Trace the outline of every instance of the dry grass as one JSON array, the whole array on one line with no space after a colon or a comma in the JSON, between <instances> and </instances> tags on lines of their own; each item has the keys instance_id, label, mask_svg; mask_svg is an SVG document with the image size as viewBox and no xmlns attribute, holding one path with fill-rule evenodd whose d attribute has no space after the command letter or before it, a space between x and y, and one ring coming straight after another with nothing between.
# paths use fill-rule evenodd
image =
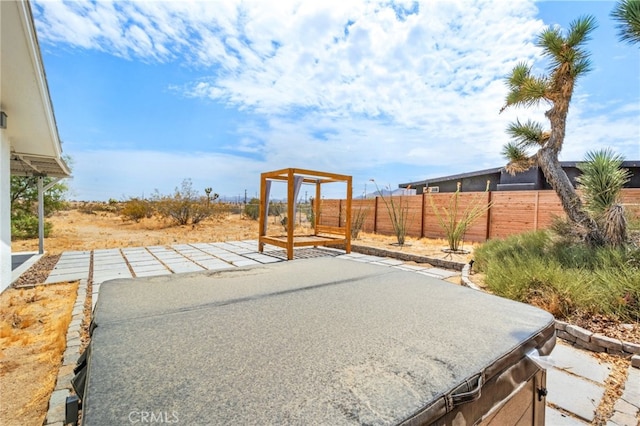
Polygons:
<instances>
[{"instance_id":1,"label":"dry grass","mask_svg":"<svg viewBox=\"0 0 640 426\"><path fill-rule=\"evenodd\" d=\"M48 406L48 401L55 384L58 372L66 345L66 335L77 290L79 283L65 283L56 285L40 286L29 289L7 289L0 296L0 389L0 416L3 420L3 425L42 425Z\"/></svg>"},{"instance_id":2,"label":"dry grass","mask_svg":"<svg viewBox=\"0 0 640 426\"><path fill-rule=\"evenodd\" d=\"M59 211L48 219L53 225L52 233L45 241L45 248L48 254L57 254L71 250L86 250L172 244L257 239L258 235L258 222L243 218L239 215L230 215L220 218L207 219L195 225L173 226L167 222L156 217L142 219L138 223L131 221L125 221L115 213L107 212L98 212L94 214L83 213L77 210ZM13 252L38 250L38 238L11 242Z\"/></svg>"},{"instance_id":3,"label":"dry grass","mask_svg":"<svg viewBox=\"0 0 640 426\"><path fill-rule=\"evenodd\" d=\"M614 412L614 407L616 402L622 395L627 377L630 360L623 358L602 353L592 354L602 362L608 363L613 368L605 383L605 393L596 411L595 417L591 424L595 425L605 425Z\"/></svg>"}]
</instances>

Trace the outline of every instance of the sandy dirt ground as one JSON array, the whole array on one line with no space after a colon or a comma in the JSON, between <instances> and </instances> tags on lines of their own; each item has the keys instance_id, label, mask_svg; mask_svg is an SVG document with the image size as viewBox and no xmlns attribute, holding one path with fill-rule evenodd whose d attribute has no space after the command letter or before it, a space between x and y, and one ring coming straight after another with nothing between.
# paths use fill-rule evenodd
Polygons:
<instances>
[{"instance_id":1,"label":"sandy dirt ground","mask_svg":"<svg viewBox=\"0 0 640 426\"><path fill-rule=\"evenodd\" d=\"M0 422L4 425L42 425L48 408L49 398L54 387L66 344L66 336L78 284L78 282L43 286L27 289L7 289L0 296Z\"/></svg>"},{"instance_id":2,"label":"sandy dirt ground","mask_svg":"<svg viewBox=\"0 0 640 426\"><path fill-rule=\"evenodd\" d=\"M45 249L48 254L59 254L65 251L147 246L258 239L258 222L244 217L238 214L226 214L221 217L209 219L195 225L177 226L158 218L143 219L139 222L125 221L116 213L101 211L93 213L84 213L78 210L59 211L47 220L54 226L51 235L45 239ZM394 245L396 237L366 233L361 233L357 239L352 240L352 244L364 245L463 262L469 261L471 254L450 254L442 251L448 247L445 240L419 239L407 237L405 245L401 247ZM38 239L12 241L12 252L33 251L38 250ZM283 228L273 218L269 218L268 230L269 234L283 234ZM295 233L311 233L310 229L298 226ZM463 248L469 252L473 252L473 244L465 244Z\"/></svg>"}]
</instances>

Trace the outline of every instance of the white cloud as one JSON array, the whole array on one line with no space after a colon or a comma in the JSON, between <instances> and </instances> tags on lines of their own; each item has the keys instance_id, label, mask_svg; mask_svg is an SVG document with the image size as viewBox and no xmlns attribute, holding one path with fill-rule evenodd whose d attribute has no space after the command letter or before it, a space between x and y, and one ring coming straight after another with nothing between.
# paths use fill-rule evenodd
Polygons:
<instances>
[{"instance_id":1,"label":"white cloud","mask_svg":"<svg viewBox=\"0 0 640 426\"><path fill-rule=\"evenodd\" d=\"M543 107L536 111L510 110L498 115L506 94L503 77L519 61L534 63L539 52L533 43L543 24L532 1L444 0L418 2L358 1L205 1L65 2L35 1L39 33L45 42L103 51L121 57L152 62L180 61L197 70L201 77L186 85L170 87L182 95L212 100L256 115L261 125L249 122L237 130L240 140L232 147L240 156L203 154L188 156L150 152L88 152L76 154L78 167L74 175L91 177L93 172L81 169L104 155L105 172L112 178L131 165L122 188L144 182L136 191L150 191L149 181L171 189L180 182L165 182L166 170L195 179L211 179L210 186L231 176L259 176L259 172L294 165L371 176L387 164L402 164L414 171L423 166L427 177L429 168L455 163L455 173L504 164L499 153L506 140L505 127L512 119L542 118ZM608 142L619 147L627 158L639 157L637 116L638 106L617 104L599 111L578 93L571 111L563 158L580 160L587 149ZM135 166L143 156L150 165L143 170ZM245 154L258 155L262 160L246 160ZM234 190L251 184L251 179L238 185ZM189 176L201 169L202 176Z\"/></svg>"}]
</instances>

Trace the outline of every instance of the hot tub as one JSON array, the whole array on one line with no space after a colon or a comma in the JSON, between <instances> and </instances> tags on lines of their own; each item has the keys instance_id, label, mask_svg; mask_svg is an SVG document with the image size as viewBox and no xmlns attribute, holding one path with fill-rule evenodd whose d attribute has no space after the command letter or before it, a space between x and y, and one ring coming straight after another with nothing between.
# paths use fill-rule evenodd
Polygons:
<instances>
[{"instance_id":1,"label":"hot tub","mask_svg":"<svg viewBox=\"0 0 640 426\"><path fill-rule=\"evenodd\" d=\"M79 391L83 397L83 425L166 423L195 425L206 424L328 424L332 425L377 424L544 424L546 372L526 354L548 355L555 344L554 317L534 307L479 292L413 272L340 258L317 258L223 271L104 282L95 311L91 345L86 358L86 381Z\"/></svg>"}]
</instances>

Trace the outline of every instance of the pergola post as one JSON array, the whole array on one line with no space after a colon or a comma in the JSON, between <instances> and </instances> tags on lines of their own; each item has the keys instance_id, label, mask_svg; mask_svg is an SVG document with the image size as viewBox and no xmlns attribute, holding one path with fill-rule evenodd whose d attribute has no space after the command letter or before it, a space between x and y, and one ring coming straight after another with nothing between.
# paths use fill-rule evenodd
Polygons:
<instances>
[{"instance_id":1,"label":"pergola post","mask_svg":"<svg viewBox=\"0 0 640 426\"><path fill-rule=\"evenodd\" d=\"M266 235L266 222L268 214L268 200L266 200L266 178L264 174L261 174L260 187L259 212L259 237L258 250L261 254L264 248L264 244L261 240L262 236Z\"/></svg>"},{"instance_id":2,"label":"pergola post","mask_svg":"<svg viewBox=\"0 0 640 426\"><path fill-rule=\"evenodd\" d=\"M349 254L351 247L350 243L352 182L351 176L303 169L290 168L267 172L261 174L261 197L259 231L259 250L262 251L265 244L271 244L286 249L287 259L291 261L294 257L294 247L340 245L344 246ZM321 210L321 184L332 183L343 182L347 187L347 194L346 215L343 227L340 222L335 226L321 224L320 218ZM266 229L268 208L267 202L270 184L275 181L284 182L287 186L286 235L267 235ZM316 186L314 205L314 231L312 235L295 235L295 217L297 197L302 184L311 184Z\"/></svg>"},{"instance_id":3,"label":"pergola post","mask_svg":"<svg viewBox=\"0 0 640 426\"><path fill-rule=\"evenodd\" d=\"M321 184L319 178L316 183L316 187L315 204L314 209L315 207L314 218L314 233L317 234L318 232L318 226L320 222L321 204Z\"/></svg>"},{"instance_id":4,"label":"pergola post","mask_svg":"<svg viewBox=\"0 0 640 426\"><path fill-rule=\"evenodd\" d=\"M346 209L346 215L345 226L349 234L346 240L345 249L346 253L351 253L351 235L352 213L352 178L350 175L347 181L347 186Z\"/></svg>"},{"instance_id":5,"label":"pergola post","mask_svg":"<svg viewBox=\"0 0 640 426\"><path fill-rule=\"evenodd\" d=\"M287 219L286 223L287 229L287 259L292 261L293 257L294 228L295 224L294 212L295 198L294 170L289 168L287 175Z\"/></svg>"}]
</instances>

